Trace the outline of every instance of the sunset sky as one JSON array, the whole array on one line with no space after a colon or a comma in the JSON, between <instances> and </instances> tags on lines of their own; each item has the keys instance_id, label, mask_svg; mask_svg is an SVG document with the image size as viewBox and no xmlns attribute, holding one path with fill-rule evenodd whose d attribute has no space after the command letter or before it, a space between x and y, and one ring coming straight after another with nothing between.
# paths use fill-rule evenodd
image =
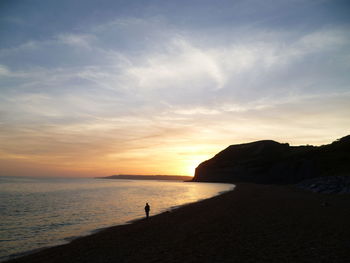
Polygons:
<instances>
[{"instance_id":1,"label":"sunset sky","mask_svg":"<svg viewBox=\"0 0 350 263\"><path fill-rule=\"evenodd\" d=\"M0 175L61 176L103 176L115 174L175 174L192 175L195 167L229 145L264 139L271 139L293 145L310 144L316 145L327 144L350 133L350 1L304 0L263 1L259 0L234 1L184 0L169 1L165 0L87 0L33 1L1 0L0 8Z\"/></svg>"}]
</instances>

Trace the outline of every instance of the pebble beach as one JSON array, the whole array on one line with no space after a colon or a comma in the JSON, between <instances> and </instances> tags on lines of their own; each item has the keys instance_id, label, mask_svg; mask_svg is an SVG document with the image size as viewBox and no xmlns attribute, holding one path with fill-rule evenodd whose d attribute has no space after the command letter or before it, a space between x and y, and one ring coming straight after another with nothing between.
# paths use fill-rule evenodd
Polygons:
<instances>
[{"instance_id":1,"label":"pebble beach","mask_svg":"<svg viewBox=\"0 0 350 263\"><path fill-rule=\"evenodd\" d=\"M7 262L133 262L293 262L349 262L350 258L350 195L335 195L314 193L298 189L294 186L246 184L237 184L234 190L209 199L183 206L177 209L134 222L130 224L112 227L91 235L74 240L68 244L45 249Z\"/></svg>"}]
</instances>

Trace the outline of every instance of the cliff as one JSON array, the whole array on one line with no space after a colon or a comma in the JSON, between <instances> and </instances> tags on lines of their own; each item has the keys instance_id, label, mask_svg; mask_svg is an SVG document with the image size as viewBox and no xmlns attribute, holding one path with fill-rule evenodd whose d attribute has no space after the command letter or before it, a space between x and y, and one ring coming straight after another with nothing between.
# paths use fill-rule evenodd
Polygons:
<instances>
[{"instance_id":1,"label":"cliff","mask_svg":"<svg viewBox=\"0 0 350 263\"><path fill-rule=\"evenodd\" d=\"M240 182L269 183L283 184L290 183L297 183L303 180L324 176L350 175L350 135L338 140L328 145L318 146L289 146L289 144L283 144L270 140L266 140L236 145L232 145L217 154L212 158L200 164L196 169L193 181L202 182L227 182L231 183Z\"/></svg>"}]
</instances>

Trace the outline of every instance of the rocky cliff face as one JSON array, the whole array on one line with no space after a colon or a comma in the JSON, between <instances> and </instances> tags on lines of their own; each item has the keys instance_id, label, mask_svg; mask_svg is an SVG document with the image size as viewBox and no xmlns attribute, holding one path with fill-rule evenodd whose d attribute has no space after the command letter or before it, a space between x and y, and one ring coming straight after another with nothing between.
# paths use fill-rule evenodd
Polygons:
<instances>
[{"instance_id":1,"label":"rocky cliff face","mask_svg":"<svg viewBox=\"0 0 350 263\"><path fill-rule=\"evenodd\" d=\"M330 144L318 147L310 146L301 146L295 147L269 140L260 141L244 144L232 145L219 153L209 160L202 163L197 167L193 181L208 182L244 182L267 183L296 183L305 179L309 179L322 176L345 175L350 175L350 135Z\"/></svg>"}]
</instances>

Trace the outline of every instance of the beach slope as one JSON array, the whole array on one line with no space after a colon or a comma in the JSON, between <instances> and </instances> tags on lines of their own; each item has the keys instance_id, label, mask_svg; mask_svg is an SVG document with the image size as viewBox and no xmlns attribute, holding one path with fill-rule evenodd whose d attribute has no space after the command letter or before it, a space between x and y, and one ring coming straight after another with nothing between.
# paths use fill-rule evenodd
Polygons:
<instances>
[{"instance_id":1,"label":"beach slope","mask_svg":"<svg viewBox=\"0 0 350 263\"><path fill-rule=\"evenodd\" d=\"M350 211L349 207L350 195L325 195L303 191L291 186L244 184L237 184L235 190L210 199L184 206L173 211L154 216L147 220L141 220L129 225L118 226L109 228L101 232L75 240L69 244L51 248L8 262L148 262L349 262L350 258Z\"/></svg>"}]
</instances>

